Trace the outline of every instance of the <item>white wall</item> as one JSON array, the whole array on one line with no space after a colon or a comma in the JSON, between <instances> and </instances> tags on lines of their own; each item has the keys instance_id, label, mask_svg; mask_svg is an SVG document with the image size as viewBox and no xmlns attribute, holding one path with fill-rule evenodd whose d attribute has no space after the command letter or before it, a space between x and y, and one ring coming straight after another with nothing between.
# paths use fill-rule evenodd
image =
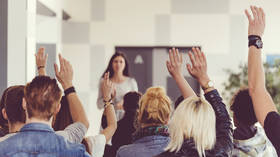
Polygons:
<instances>
[{"instance_id":1,"label":"white wall","mask_svg":"<svg viewBox=\"0 0 280 157\"><path fill-rule=\"evenodd\" d=\"M72 18L62 26L69 30L63 33L63 37L67 37L67 41L63 41L63 53L73 64L75 72L75 84L80 92L86 106L90 106L88 112L94 129L91 129L90 135L98 133L98 126L102 111L98 111L96 107L96 101L98 86L98 81L111 55L114 51L114 46L183 46L200 45L203 49L208 59L209 74L214 81L217 88L221 91L223 88L222 84L227 78L223 70L227 68L236 69L240 62L245 62L247 58L247 21L243 11L252 4L256 4L261 6L265 9L267 17L267 27L264 38L264 51L268 53L280 53L278 36L280 35L280 22L279 18L280 12L278 8L280 1L272 0L261 0L257 1L247 0L214 0L210 1L198 0L194 4L189 0L117 0L84 0L80 1L72 0L63 0L63 6ZM81 33L86 34L87 37L82 39L82 43L78 38ZM75 27L69 32L71 25Z\"/></svg>"}]
</instances>

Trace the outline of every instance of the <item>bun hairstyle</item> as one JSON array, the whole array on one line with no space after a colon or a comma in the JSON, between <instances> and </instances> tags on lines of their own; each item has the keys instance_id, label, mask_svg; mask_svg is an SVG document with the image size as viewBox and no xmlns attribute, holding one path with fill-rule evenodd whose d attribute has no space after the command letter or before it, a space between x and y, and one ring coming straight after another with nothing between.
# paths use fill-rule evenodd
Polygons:
<instances>
[{"instance_id":1,"label":"bun hairstyle","mask_svg":"<svg viewBox=\"0 0 280 157\"><path fill-rule=\"evenodd\" d=\"M141 98L139 102L140 105L138 117L138 123L140 123L140 126L144 124L162 125L167 124L171 114L172 109L171 105L171 101L169 97L166 94L165 90L161 87L152 87L147 89L145 93Z\"/></svg>"}]
</instances>

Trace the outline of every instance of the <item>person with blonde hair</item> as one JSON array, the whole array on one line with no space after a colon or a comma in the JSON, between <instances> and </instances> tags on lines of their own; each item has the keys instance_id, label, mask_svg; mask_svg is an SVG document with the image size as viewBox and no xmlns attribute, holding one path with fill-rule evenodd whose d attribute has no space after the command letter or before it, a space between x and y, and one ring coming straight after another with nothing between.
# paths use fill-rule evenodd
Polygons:
<instances>
[{"instance_id":1,"label":"person with blonde hair","mask_svg":"<svg viewBox=\"0 0 280 157\"><path fill-rule=\"evenodd\" d=\"M204 95L206 99L197 96L184 78L181 72L182 64L182 53L180 56L178 50L173 49L173 52L170 52L170 61L167 62L167 66L170 73L175 80L181 91L184 98L184 100L179 104L172 117L169 124L170 142L165 149L166 151L156 157L210 157L215 156L224 157L229 156L233 147L232 138L232 126L230 117L226 109L226 107L214 86L207 73L207 67L206 58L203 52L201 52L199 48L193 48L194 55L191 51L188 53L193 65L187 64L187 69L192 76L198 80L204 91Z\"/></svg>"},{"instance_id":2,"label":"person with blonde hair","mask_svg":"<svg viewBox=\"0 0 280 157\"><path fill-rule=\"evenodd\" d=\"M166 94L165 90L161 87L150 87L140 99L139 104L140 105L138 115L136 119L136 124L137 126L136 131L133 136L134 140L132 144L122 146L117 152L117 157L151 157L159 154L163 152L169 141L168 127L167 125L170 118L172 109L171 104L171 100Z\"/></svg>"}]
</instances>

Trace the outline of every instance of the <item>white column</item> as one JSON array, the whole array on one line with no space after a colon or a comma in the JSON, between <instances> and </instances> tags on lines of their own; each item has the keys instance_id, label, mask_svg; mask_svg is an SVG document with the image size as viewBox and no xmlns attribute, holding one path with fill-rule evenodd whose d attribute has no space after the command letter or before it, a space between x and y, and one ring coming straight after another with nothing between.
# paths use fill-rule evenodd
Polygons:
<instances>
[{"instance_id":1,"label":"white column","mask_svg":"<svg viewBox=\"0 0 280 157\"><path fill-rule=\"evenodd\" d=\"M8 63L7 67L8 71L7 78L8 86L15 85L24 84L28 81L35 76L35 66L34 55L35 45L35 31L36 9L36 0L8 0L8 58L7 56Z\"/></svg>"}]
</instances>

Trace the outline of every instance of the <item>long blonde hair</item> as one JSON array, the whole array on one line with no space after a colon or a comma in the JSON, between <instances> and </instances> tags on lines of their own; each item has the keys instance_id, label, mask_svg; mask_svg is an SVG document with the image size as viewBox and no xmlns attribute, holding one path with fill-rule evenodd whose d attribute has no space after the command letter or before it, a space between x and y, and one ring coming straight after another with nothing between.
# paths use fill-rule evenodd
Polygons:
<instances>
[{"instance_id":1,"label":"long blonde hair","mask_svg":"<svg viewBox=\"0 0 280 157\"><path fill-rule=\"evenodd\" d=\"M166 150L172 152L176 151L177 152L180 150L185 139L193 139L197 150L200 157L205 156L205 150L209 150L213 148L215 144L216 140L216 120L215 113L211 105L205 100L197 96L193 96L186 99L182 102L180 104L175 111L173 116L170 121L169 127L170 137L171 138L170 142L166 148Z\"/></svg>"},{"instance_id":2,"label":"long blonde hair","mask_svg":"<svg viewBox=\"0 0 280 157\"><path fill-rule=\"evenodd\" d=\"M145 93L141 98L139 102L140 106L138 116L138 122L140 125L145 124L163 125L168 123L171 112L172 111L171 102L170 98L167 96L165 90L161 87L151 87L147 89Z\"/></svg>"}]
</instances>

